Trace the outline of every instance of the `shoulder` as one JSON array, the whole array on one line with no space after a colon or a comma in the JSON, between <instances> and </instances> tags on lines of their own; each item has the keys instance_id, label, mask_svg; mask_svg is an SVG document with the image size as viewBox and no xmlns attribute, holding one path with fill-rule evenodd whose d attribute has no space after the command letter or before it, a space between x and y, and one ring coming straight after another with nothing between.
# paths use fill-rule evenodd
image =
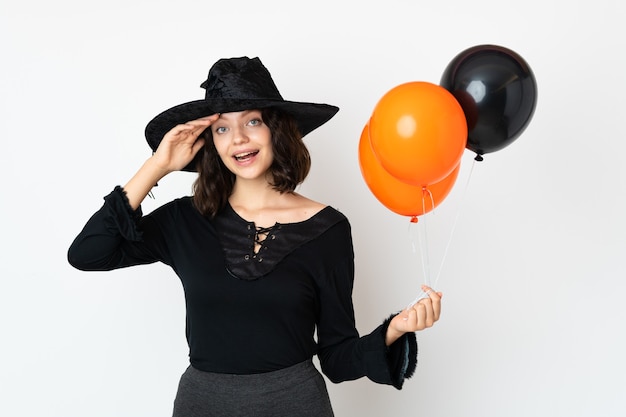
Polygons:
<instances>
[{"instance_id":1,"label":"shoulder","mask_svg":"<svg viewBox=\"0 0 626 417\"><path fill-rule=\"evenodd\" d=\"M303 223L309 228L314 229L319 231L317 240L323 242L329 248L335 248L338 246L343 246L352 247L351 227L348 219L343 213L331 206L323 206L325 207Z\"/></svg>"},{"instance_id":2,"label":"shoulder","mask_svg":"<svg viewBox=\"0 0 626 417\"><path fill-rule=\"evenodd\" d=\"M341 223L349 232L350 225L347 217L340 211L334 207L311 199L300 195L296 194L297 201L295 213L299 218L294 221L295 223L300 222L314 223L321 224L325 224L326 228Z\"/></svg>"},{"instance_id":3,"label":"shoulder","mask_svg":"<svg viewBox=\"0 0 626 417\"><path fill-rule=\"evenodd\" d=\"M327 205L304 196L294 193L289 203L289 208L284 212L289 213L290 220L289 223L295 223L305 221L313 218L323 212L336 211Z\"/></svg>"},{"instance_id":4,"label":"shoulder","mask_svg":"<svg viewBox=\"0 0 626 417\"><path fill-rule=\"evenodd\" d=\"M188 217L195 218L196 216L202 217L199 211L195 207L193 203L193 197L185 196L170 201L160 206L147 215L147 216L160 220L170 219L175 220L181 217L190 218Z\"/></svg>"},{"instance_id":5,"label":"shoulder","mask_svg":"<svg viewBox=\"0 0 626 417\"><path fill-rule=\"evenodd\" d=\"M193 201L192 197L188 196L182 196L184 197L179 197L169 201L156 208L153 212L161 211L166 210L173 210L193 208Z\"/></svg>"},{"instance_id":6,"label":"shoulder","mask_svg":"<svg viewBox=\"0 0 626 417\"><path fill-rule=\"evenodd\" d=\"M350 223L345 215L331 206L325 206L321 211L305 222L301 223L301 228L305 227L315 231L315 237L303 249L305 252L305 258L311 261L316 269L319 273L313 275L320 277L319 282L331 282L321 278L324 277L331 279L335 274L331 271L336 271L342 264L348 273L354 258L354 251Z\"/></svg>"}]
</instances>

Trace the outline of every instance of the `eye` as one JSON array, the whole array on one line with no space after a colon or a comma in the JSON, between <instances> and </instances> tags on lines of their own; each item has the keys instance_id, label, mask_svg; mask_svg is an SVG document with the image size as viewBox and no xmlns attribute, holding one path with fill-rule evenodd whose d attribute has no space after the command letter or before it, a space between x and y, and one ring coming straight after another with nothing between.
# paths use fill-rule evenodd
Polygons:
<instances>
[{"instance_id":1,"label":"eye","mask_svg":"<svg viewBox=\"0 0 626 417\"><path fill-rule=\"evenodd\" d=\"M221 134L221 133L225 133L227 129L224 127L217 127L214 129L214 133Z\"/></svg>"},{"instance_id":2,"label":"eye","mask_svg":"<svg viewBox=\"0 0 626 417\"><path fill-rule=\"evenodd\" d=\"M262 120L259 118L254 118L249 121L248 124L252 126L258 126L262 124Z\"/></svg>"}]
</instances>

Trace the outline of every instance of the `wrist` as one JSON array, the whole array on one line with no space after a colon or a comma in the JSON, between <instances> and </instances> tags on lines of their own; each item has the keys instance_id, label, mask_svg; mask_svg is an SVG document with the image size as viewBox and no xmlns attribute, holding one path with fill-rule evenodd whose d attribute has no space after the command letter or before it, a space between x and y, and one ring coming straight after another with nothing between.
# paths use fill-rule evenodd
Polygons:
<instances>
[{"instance_id":1,"label":"wrist","mask_svg":"<svg viewBox=\"0 0 626 417\"><path fill-rule=\"evenodd\" d=\"M153 155L144 162L143 168L149 171L151 176L155 177L155 182L161 179L165 176L173 171L173 170L163 165L155 155Z\"/></svg>"},{"instance_id":2,"label":"wrist","mask_svg":"<svg viewBox=\"0 0 626 417\"><path fill-rule=\"evenodd\" d=\"M394 325L394 321L397 320L397 316L390 321L386 331L385 338L385 342L386 346L390 346L392 344L404 335L406 333L403 331L397 330Z\"/></svg>"}]
</instances>

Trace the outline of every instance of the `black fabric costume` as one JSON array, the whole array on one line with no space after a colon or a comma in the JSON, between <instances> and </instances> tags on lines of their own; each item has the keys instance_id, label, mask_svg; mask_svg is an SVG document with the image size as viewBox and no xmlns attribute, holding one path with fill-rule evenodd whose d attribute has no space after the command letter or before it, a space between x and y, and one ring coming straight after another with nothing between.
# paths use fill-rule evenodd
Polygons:
<instances>
[{"instance_id":1,"label":"black fabric costume","mask_svg":"<svg viewBox=\"0 0 626 417\"><path fill-rule=\"evenodd\" d=\"M121 186L105 197L105 204L92 216L69 249L68 261L80 270L108 270L160 261L170 266L180 278L184 288L187 316L187 338L191 365L197 369L214 373L251 374L279 370L304 361L317 354L324 374L333 382L352 380L365 376L376 382L401 388L404 380L412 375L416 366L417 346L414 333L407 333L390 347L385 346L384 339L390 317L370 334L360 337L356 329L351 296L354 276L353 248L349 222L346 217L330 206L303 222L276 225L270 230L259 251L254 252L255 224L242 219L228 204L213 220L203 216L194 208L191 197L178 198L143 217L141 210L132 211Z\"/></svg>"}]
</instances>

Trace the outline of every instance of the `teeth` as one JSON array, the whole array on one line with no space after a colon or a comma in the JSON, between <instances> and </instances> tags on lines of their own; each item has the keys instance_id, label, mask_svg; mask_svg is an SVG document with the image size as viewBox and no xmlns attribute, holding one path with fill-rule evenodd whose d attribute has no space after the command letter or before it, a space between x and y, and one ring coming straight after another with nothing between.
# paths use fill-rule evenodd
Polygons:
<instances>
[{"instance_id":1,"label":"teeth","mask_svg":"<svg viewBox=\"0 0 626 417\"><path fill-rule=\"evenodd\" d=\"M245 152L247 153L236 154L234 157L239 160L244 159L248 157L257 153L259 152Z\"/></svg>"}]
</instances>

